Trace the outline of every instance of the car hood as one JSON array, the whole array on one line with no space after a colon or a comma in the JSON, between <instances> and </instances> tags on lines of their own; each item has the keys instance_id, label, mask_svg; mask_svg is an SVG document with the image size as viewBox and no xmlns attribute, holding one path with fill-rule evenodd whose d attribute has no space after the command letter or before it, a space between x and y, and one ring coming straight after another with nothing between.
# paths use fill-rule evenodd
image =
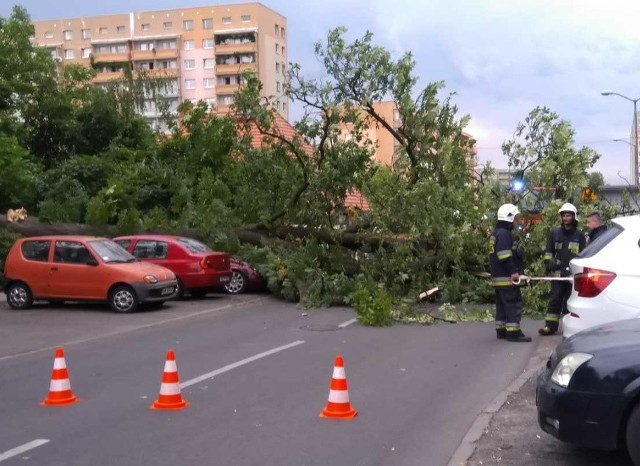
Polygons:
<instances>
[{"instance_id":1,"label":"car hood","mask_svg":"<svg viewBox=\"0 0 640 466\"><path fill-rule=\"evenodd\" d=\"M140 280L145 275L153 275L160 281L174 280L175 274L170 270L162 266L145 262L131 262L129 263L111 263L109 264L113 269L120 270L124 273L135 273L140 275Z\"/></svg>"},{"instance_id":2,"label":"car hood","mask_svg":"<svg viewBox=\"0 0 640 466\"><path fill-rule=\"evenodd\" d=\"M574 335L566 340L557 347L556 352L560 358L567 354L573 352L584 352L588 353L630 350L636 349L640 354L640 319L631 319L627 320L619 321L609 323L582 331Z\"/></svg>"}]
</instances>

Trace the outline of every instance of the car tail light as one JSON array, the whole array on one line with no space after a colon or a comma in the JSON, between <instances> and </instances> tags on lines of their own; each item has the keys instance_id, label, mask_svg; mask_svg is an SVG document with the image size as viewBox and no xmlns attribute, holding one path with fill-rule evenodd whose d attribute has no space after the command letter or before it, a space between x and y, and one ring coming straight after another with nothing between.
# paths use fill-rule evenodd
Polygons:
<instances>
[{"instance_id":1,"label":"car tail light","mask_svg":"<svg viewBox=\"0 0 640 466\"><path fill-rule=\"evenodd\" d=\"M616 274L613 272L585 267L582 272L574 275L574 290L578 292L578 296L583 297L594 297L598 295L616 278Z\"/></svg>"},{"instance_id":2,"label":"car tail light","mask_svg":"<svg viewBox=\"0 0 640 466\"><path fill-rule=\"evenodd\" d=\"M200 262L200 266L204 269L229 270L230 268L229 256L226 254L219 254L215 255L209 255L202 258Z\"/></svg>"}]
</instances>

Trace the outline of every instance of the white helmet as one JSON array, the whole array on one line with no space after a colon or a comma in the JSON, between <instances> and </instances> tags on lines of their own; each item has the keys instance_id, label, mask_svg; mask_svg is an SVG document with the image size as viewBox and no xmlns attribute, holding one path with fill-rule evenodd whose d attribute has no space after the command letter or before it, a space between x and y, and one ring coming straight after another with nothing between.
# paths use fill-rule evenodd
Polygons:
<instances>
[{"instance_id":1,"label":"white helmet","mask_svg":"<svg viewBox=\"0 0 640 466\"><path fill-rule=\"evenodd\" d=\"M577 212L577 208L572 204L570 203L566 203L561 206L561 207L558 212L560 215L564 212L566 212L573 213L576 221L578 220Z\"/></svg>"},{"instance_id":2,"label":"white helmet","mask_svg":"<svg viewBox=\"0 0 640 466\"><path fill-rule=\"evenodd\" d=\"M518 209L515 205L511 204L504 204L498 209L497 216L497 220L502 221L513 222L516 216L520 213Z\"/></svg>"}]
</instances>

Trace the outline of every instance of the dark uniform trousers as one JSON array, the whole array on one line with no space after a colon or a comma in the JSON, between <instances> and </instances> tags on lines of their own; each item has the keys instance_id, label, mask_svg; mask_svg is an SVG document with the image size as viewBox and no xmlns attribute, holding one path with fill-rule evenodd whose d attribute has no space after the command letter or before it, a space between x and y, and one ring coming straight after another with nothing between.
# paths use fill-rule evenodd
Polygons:
<instances>
[{"instance_id":1,"label":"dark uniform trousers","mask_svg":"<svg viewBox=\"0 0 640 466\"><path fill-rule=\"evenodd\" d=\"M523 310L521 291L520 287L516 286L499 286L494 288L496 299L496 328L502 328L502 323L507 331L516 331L520 329L520 323Z\"/></svg>"},{"instance_id":2,"label":"dark uniform trousers","mask_svg":"<svg viewBox=\"0 0 640 466\"><path fill-rule=\"evenodd\" d=\"M548 326L557 332L561 315L568 314L567 303L572 291L572 282L552 281L547 311L545 318Z\"/></svg>"}]
</instances>

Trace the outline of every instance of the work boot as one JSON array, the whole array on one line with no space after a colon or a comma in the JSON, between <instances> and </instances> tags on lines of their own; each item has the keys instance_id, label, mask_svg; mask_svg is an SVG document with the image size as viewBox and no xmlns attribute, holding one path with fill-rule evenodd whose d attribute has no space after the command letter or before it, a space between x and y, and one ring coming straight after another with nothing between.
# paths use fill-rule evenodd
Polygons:
<instances>
[{"instance_id":1,"label":"work boot","mask_svg":"<svg viewBox=\"0 0 640 466\"><path fill-rule=\"evenodd\" d=\"M539 335L544 336L548 336L552 335L556 333L558 329L558 323L556 322L552 322L546 321L545 326L538 331Z\"/></svg>"},{"instance_id":2,"label":"work boot","mask_svg":"<svg viewBox=\"0 0 640 466\"><path fill-rule=\"evenodd\" d=\"M507 331L506 334L506 341L513 342L531 342L533 338L525 336L521 330L517 330L515 331Z\"/></svg>"},{"instance_id":3,"label":"work boot","mask_svg":"<svg viewBox=\"0 0 640 466\"><path fill-rule=\"evenodd\" d=\"M496 328L496 331L497 339L506 339L507 335L507 332L505 328Z\"/></svg>"}]
</instances>

